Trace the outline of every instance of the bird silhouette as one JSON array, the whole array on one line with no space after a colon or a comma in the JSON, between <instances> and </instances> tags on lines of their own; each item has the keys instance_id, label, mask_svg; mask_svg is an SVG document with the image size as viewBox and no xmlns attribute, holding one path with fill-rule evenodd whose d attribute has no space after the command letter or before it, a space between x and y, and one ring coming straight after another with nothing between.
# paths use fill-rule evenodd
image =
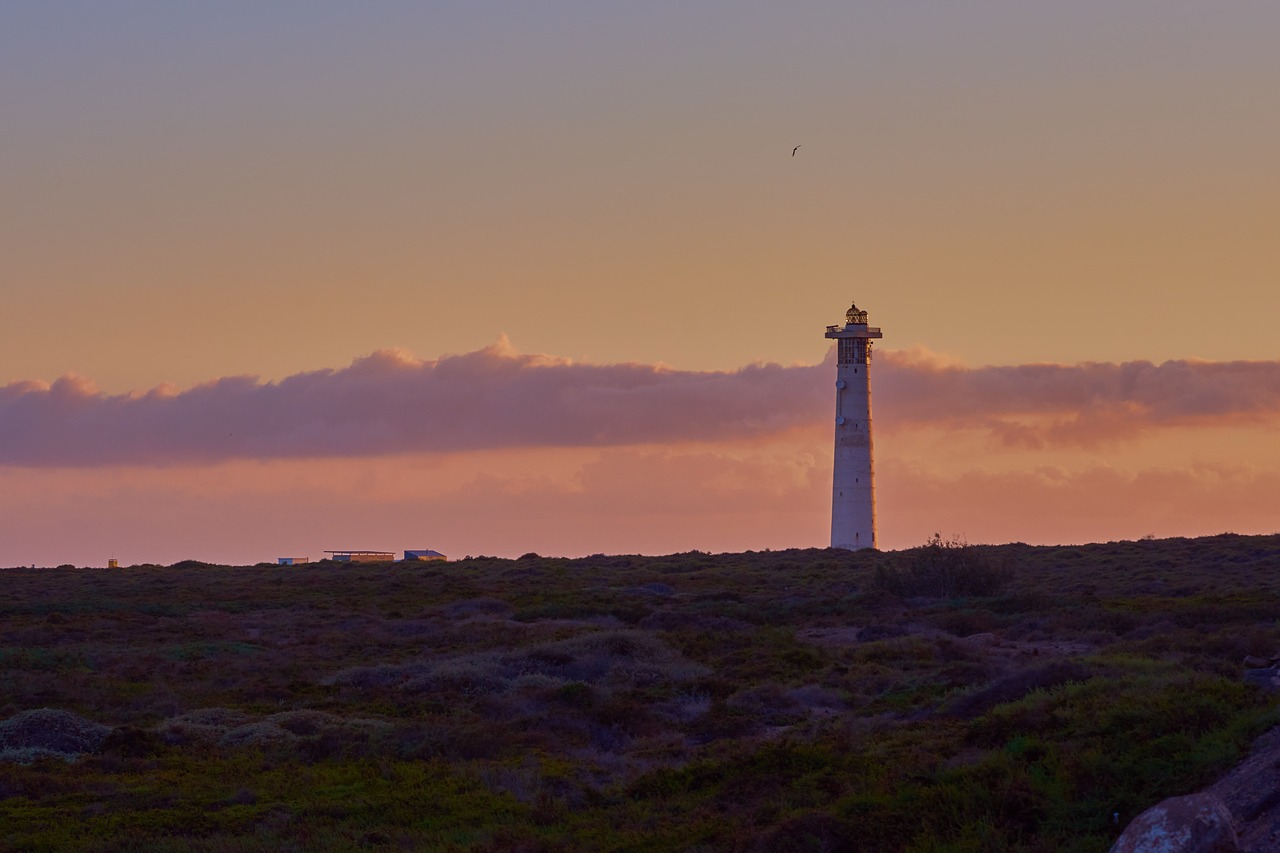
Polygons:
<instances>
[{"instance_id":1,"label":"bird silhouette","mask_svg":"<svg viewBox=\"0 0 1280 853\"><path fill-rule=\"evenodd\" d=\"M792 155L790 156L794 157L796 152L801 145L798 145L793 148Z\"/></svg>"}]
</instances>

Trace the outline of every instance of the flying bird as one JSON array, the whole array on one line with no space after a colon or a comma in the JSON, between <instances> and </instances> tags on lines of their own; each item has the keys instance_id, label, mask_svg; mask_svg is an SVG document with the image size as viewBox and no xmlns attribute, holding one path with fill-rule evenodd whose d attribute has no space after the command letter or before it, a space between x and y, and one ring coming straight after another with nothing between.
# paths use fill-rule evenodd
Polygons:
<instances>
[{"instance_id":1,"label":"flying bird","mask_svg":"<svg viewBox=\"0 0 1280 853\"><path fill-rule=\"evenodd\" d=\"M801 145L798 145L793 148L792 155L790 156L794 157L796 152Z\"/></svg>"}]
</instances>

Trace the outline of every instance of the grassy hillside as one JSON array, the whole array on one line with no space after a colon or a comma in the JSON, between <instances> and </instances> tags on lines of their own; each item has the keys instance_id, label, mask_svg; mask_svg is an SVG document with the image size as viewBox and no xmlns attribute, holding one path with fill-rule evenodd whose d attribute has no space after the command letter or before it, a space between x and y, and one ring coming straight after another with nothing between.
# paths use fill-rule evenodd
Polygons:
<instances>
[{"instance_id":1,"label":"grassy hillside","mask_svg":"<svg viewBox=\"0 0 1280 853\"><path fill-rule=\"evenodd\" d=\"M1195 789L1239 759L1251 738L1277 722L1275 699L1242 682L1242 659L1280 652L1280 537L1223 536L1072 547L965 546L939 541L897 554L813 550L714 555L477 558L446 564L222 567L191 563L121 569L8 569L0 576L0 737L0 849L179 850L441 849L828 850L1105 850L1129 818L1162 797ZM76 761L71 747L40 748L40 708L60 709L106 726Z\"/></svg>"}]
</instances>

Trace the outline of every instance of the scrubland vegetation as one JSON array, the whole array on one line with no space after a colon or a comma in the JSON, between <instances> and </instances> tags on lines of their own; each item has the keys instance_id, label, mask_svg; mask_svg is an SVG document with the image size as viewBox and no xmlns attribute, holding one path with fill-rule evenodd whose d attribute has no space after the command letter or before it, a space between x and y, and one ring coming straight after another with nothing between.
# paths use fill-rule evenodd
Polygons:
<instances>
[{"instance_id":1,"label":"scrubland vegetation","mask_svg":"<svg viewBox=\"0 0 1280 853\"><path fill-rule=\"evenodd\" d=\"M1222 536L1201 539L1127 542L1079 547L969 546L936 538L920 548L896 553L813 550L714 555L477 558L446 564L221 567L192 563L111 570L11 568L0 577L0 850L317 850L322 849L1104 851L1132 816L1165 796L1194 790L1240 759L1251 739L1278 721L1274 697L1243 683L1241 660L1280 650L1280 537Z\"/></svg>"}]
</instances>

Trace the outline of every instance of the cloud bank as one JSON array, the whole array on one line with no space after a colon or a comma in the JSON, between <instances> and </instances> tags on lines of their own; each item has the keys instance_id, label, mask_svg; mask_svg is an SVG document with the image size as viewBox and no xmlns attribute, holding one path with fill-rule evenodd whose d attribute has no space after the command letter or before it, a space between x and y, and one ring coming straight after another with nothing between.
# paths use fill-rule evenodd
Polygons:
<instances>
[{"instance_id":1,"label":"cloud bank","mask_svg":"<svg viewBox=\"0 0 1280 853\"><path fill-rule=\"evenodd\" d=\"M180 392L164 387L127 395L104 396L85 380L71 375L49 384L30 381L0 387L0 464L27 466L200 463L242 458L343 457L521 447L583 447L744 438L775 434L813 420L812 394L820 385L818 368L751 365L732 372L683 371L643 364L591 365L546 356L516 353L505 340L476 352L423 362L399 350L380 350L342 369L307 372L272 383L245 376L224 378Z\"/></svg>"},{"instance_id":2,"label":"cloud bank","mask_svg":"<svg viewBox=\"0 0 1280 853\"><path fill-rule=\"evenodd\" d=\"M1005 444L1036 448L1048 446L1089 446L1135 437L1159 427L1253 425L1274 422L1280 411L1280 362L1171 360L1158 365L1147 361L1117 363L1035 364L973 368L944 363L926 353L891 353L883 380L876 383L877 414L898 425L923 424L987 429Z\"/></svg>"},{"instance_id":3,"label":"cloud bank","mask_svg":"<svg viewBox=\"0 0 1280 853\"><path fill-rule=\"evenodd\" d=\"M599 365L515 352L505 340L476 352L422 361L400 350L380 350L341 369L301 373L273 383L245 376L224 378L181 391L168 387L122 395L103 395L87 380L69 375L51 383L24 381L0 387L0 464L16 467L199 464L237 459L335 458L510 448L623 446L764 439L798 428L820 428L830 417L832 365L755 364L733 371L688 371L647 364ZM1003 444L1025 447L1086 446L1134 438L1159 427L1276 423L1280 414L1280 362L1136 362L966 367L920 351L886 352L877 359L874 409L879 431L928 426L984 430Z\"/></svg>"}]
</instances>

